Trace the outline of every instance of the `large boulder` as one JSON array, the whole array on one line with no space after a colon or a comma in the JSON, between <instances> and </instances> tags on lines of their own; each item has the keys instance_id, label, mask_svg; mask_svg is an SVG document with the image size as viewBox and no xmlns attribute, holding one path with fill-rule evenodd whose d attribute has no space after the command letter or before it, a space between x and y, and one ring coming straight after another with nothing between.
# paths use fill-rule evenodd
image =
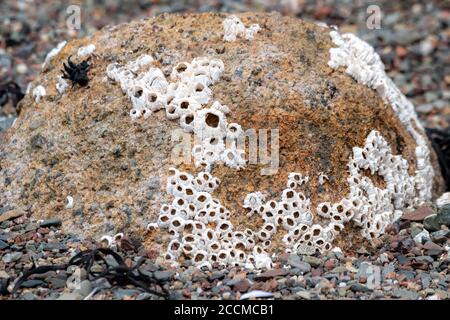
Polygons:
<instances>
[{"instance_id":1,"label":"large boulder","mask_svg":"<svg viewBox=\"0 0 450 320\"><path fill-rule=\"evenodd\" d=\"M241 14L236 17L222 14L165 15L107 28L87 38L64 43L49 54L42 71L21 103L21 115L3 138L1 149L0 204L4 210L23 210L37 218L61 217L65 231L98 238L106 234L111 245L117 232L124 232L139 238L172 262L192 258L197 265L208 265L209 261L240 264L258 268L271 265L267 253L289 250L305 254L328 251L335 245L345 248L379 236L403 209L428 201L442 190L442 180L436 160L412 106L385 74L380 59L370 46L352 35L341 35L334 29L275 14ZM81 86L61 77L61 69L70 56L73 64L90 63L87 86ZM242 133L247 134L247 142L242 144Z\"/></svg>"}]
</instances>

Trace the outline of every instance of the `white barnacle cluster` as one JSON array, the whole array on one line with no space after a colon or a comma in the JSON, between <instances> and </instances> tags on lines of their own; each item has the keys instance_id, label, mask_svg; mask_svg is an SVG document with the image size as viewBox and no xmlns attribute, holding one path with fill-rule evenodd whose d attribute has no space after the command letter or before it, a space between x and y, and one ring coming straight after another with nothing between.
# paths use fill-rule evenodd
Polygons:
<instances>
[{"instance_id":1,"label":"white barnacle cluster","mask_svg":"<svg viewBox=\"0 0 450 320\"><path fill-rule=\"evenodd\" d=\"M94 44L88 44L90 45L80 47L77 52L77 55L81 57L86 56L91 54L95 51L96 47Z\"/></svg>"},{"instance_id":2,"label":"white barnacle cluster","mask_svg":"<svg viewBox=\"0 0 450 320\"><path fill-rule=\"evenodd\" d=\"M123 91L127 94L133 105L130 115L132 119L151 117L151 113L160 109L165 109L167 118L171 120L178 120L182 129L186 132L194 134L197 142L192 149L195 165L209 172L213 164L220 161L233 168L240 168L246 165L244 150L237 147L237 140L243 130L239 124L227 122L226 116L229 112L228 107L216 101L209 107L205 107L212 99L212 91L209 87L219 80L224 71L224 65L222 61L203 57L193 59L191 63L185 62L178 63L173 69L168 82L161 70L152 66L153 57L144 55L122 67L118 63L110 64L107 68L108 77L119 83Z\"/></svg>"},{"instance_id":3,"label":"white barnacle cluster","mask_svg":"<svg viewBox=\"0 0 450 320\"><path fill-rule=\"evenodd\" d=\"M42 66L42 69L50 62L52 58L56 56L64 47L66 45L67 41L62 41L46 55L46 57Z\"/></svg>"},{"instance_id":4,"label":"white barnacle cluster","mask_svg":"<svg viewBox=\"0 0 450 320\"><path fill-rule=\"evenodd\" d=\"M346 72L359 82L377 91L387 104L388 103L396 113L402 123L416 141L416 170L414 178L413 176L414 187L417 191L416 202L425 201L431 199L432 182L434 174L430 159L430 154L427 142L424 137L423 128L419 121L413 105L401 92L387 75L384 70L384 66L379 56L369 44L363 41L353 34L346 34L340 35L336 30L330 32L331 39L338 47L330 49L330 57L329 66L336 69L342 66L346 67Z\"/></svg>"},{"instance_id":5,"label":"white barnacle cluster","mask_svg":"<svg viewBox=\"0 0 450 320\"><path fill-rule=\"evenodd\" d=\"M109 248L116 249L122 239L123 239L124 235L123 233L117 233L117 234L113 236L105 235L100 238L100 243L104 245L105 247Z\"/></svg>"},{"instance_id":6,"label":"white barnacle cluster","mask_svg":"<svg viewBox=\"0 0 450 320\"><path fill-rule=\"evenodd\" d=\"M252 40L257 32L261 30L260 26L257 24L253 24L246 28L241 20L235 15L231 15L226 18L223 22L224 34L224 40L228 42L235 41L238 37L242 37L248 40Z\"/></svg>"},{"instance_id":7,"label":"white barnacle cluster","mask_svg":"<svg viewBox=\"0 0 450 320\"><path fill-rule=\"evenodd\" d=\"M61 94L63 94L68 87L69 85L65 79L61 76L59 76L57 81L56 86L57 91Z\"/></svg>"},{"instance_id":8,"label":"white barnacle cluster","mask_svg":"<svg viewBox=\"0 0 450 320\"><path fill-rule=\"evenodd\" d=\"M288 176L287 188L294 188L299 187L309 182L309 178L308 176L304 176L300 173L299 173L291 172L293 173L289 173Z\"/></svg>"},{"instance_id":9,"label":"white barnacle cluster","mask_svg":"<svg viewBox=\"0 0 450 320\"><path fill-rule=\"evenodd\" d=\"M238 169L246 166L245 151L237 146L238 137L243 133L242 129L240 125L235 123L228 124L225 114L229 112L228 108L216 101L210 108L201 109L192 116L194 117L193 130L194 134L198 142L193 148L192 152L196 167L200 167L206 171L210 171L213 164L220 161L230 168Z\"/></svg>"},{"instance_id":10,"label":"white barnacle cluster","mask_svg":"<svg viewBox=\"0 0 450 320\"><path fill-rule=\"evenodd\" d=\"M110 64L107 68L107 76L120 84L122 90L128 97L131 100L133 108L130 112L131 119L136 119L142 117L146 119L151 116L151 113L164 107L167 102L165 99L165 94L168 84L163 73L159 68L151 67L152 62L154 61L152 57L148 55L143 55L135 60L130 62L124 66L117 63ZM150 68L143 72L138 72L149 66L150 64Z\"/></svg>"},{"instance_id":11,"label":"white barnacle cluster","mask_svg":"<svg viewBox=\"0 0 450 320\"><path fill-rule=\"evenodd\" d=\"M46 91L44 87L41 85L39 85L35 87L32 93L33 96L35 100L35 102L39 102L41 98L45 96L46 95Z\"/></svg>"},{"instance_id":12,"label":"white barnacle cluster","mask_svg":"<svg viewBox=\"0 0 450 320\"><path fill-rule=\"evenodd\" d=\"M279 201L271 200L265 202L260 193L249 194L246 198L249 202L246 206L244 200L244 207L248 207L255 213L259 214L264 221L264 225L256 233L258 240L262 242L262 247L266 248L270 246L273 235L282 230L286 232L282 239L287 251L302 252L308 251L311 254L317 252L324 252L330 250L336 235L344 228L334 222L322 225L315 221L315 216L311 209L310 199L297 189L308 182L308 177L298 173L290 173L288 176L287 188L282 191Z\"/></svg>"},{"instance_id":13,"label":"white barnacle cluster","mask_svg":"<svg viewBox=\"0 0 450 320\"><path fill-rule=\"evenodd\" d=\"M269 268L271 264L271 259L266 252L263 246L256 244L261 237L250 229L236 231L233 225L229 220L231 212L226 208L215 198L211 194L219 185L220 181L209 173L205 171L199 173L195 176L172 168L167 183L167 192L174 197L172 204L166 204L161 207L157 223L159 228L168 230L171 237L165 256L167 260L174 262L182 255L188 257L199 267L211 267L211 263L217 262L222 265L234 265L261 268ZM268 225L264 231L273 235L274 230ZM266 247L270 243L264 242Z\"/></svg>"}]
</instances>

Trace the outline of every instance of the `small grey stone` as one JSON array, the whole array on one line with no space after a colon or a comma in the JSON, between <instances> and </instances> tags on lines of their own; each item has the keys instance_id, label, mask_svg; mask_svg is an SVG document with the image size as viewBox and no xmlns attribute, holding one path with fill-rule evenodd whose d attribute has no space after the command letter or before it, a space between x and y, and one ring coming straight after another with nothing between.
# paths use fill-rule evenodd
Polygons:
<instances>
[{"instance_id":1,"label":"small grey stone","mask_svg":"<svg viewBox=\"0 0 450 320\"><path fill-rule=\"evenodd\" d=\"M171 279L175 273L174 271L155 271L153 274L154 278L159 281L167 281Z\"/></svg>"},{"instance_id":2,"label":"small grey stone","mask_svg":"<svg viewBox=\"0 0 450 320\"><path fill-rule=\"evenodd\" d=\"M447 226L450 226L450 204L446 204L440 208L437 215L438 215L438 219L440 224L443 224Z\"/></svg>"},{"instance_id":3,"label":"small grey stone","mask_svg":"<svg viewBox=\"0 0 450 320\"><path fill-rule=\"evenodd\" d=\"M15 262L21 259L21 258L23 254L20 252L11 252L13 253L8 253L3 256L2 260L4 263L8 263Z\"/></svg>"},{"instance_id":4,"label":"small grey stone","mask_svg":"<svg viewBox=\"0 0 450 320\"><path fill-rule=\"evenodd\" d=\"M53 277L55 278L52 278L48 281L51 285L52 289L60 289L65 287L66 285L66 281L67 280L63 279L57 277Z\"/></svg>"},{"instance_id":5,"label":"small grey stone","mask_svg":"<svg viewBox=\"0 0 450 320\"><path fill-rule=\"evenodd\" d=\"M4 213L9 211L12 210L12 207L8 206L10 205L7 205L0 207L0 215L4 214Z\"/></svg>"},{"instance_id":6,"label":"small grey stone","mask_svg":"<svg viewBox=\"0 0 450 320\"><path fill-rule=\"evenodd\" d=\"M43 228L47 227L56 226L60 226L62 222L61 219L54 218L56 219L52 219L44 220L40 225L40 227L44 227Z\"/></svg>"},{"instance_id":7,"label":"small grey stone","mask_svg":"<svg viewBox=\"0 0 450 320\"><path fill-rule=\"evenodd\" d=\"M83 280L80 284L80 287L76 290L74 291L79 294L84 297L83 298L90 294L92 291L92 287L91 282L87 280Z\"/></svg>"},{"instance_id":8,"label":"small grey stone","mask_svg":"<svg viewBox=\"0 0 450 320\"><path fill-rule=\"evenodd\" d=\"M209 279L210 283L211 282L215 280L220 280L224 278L225 276L221 271L215 270L214 270L211 275L210 275L208 279Z\"/></svg>"},{"instance_id":9,"label":"small grey stone","mask_svg":"<svg viewBox=\"0 0 450 320\"><path fill-rule=\"evenodd\" d=\"M70 293L64 293L56 299L59 300L83 300L83 296L78 293L74 292Z\"/></svg>"},{"instance_id":10,"label":"small grey stone","mask_svg":"<svg viewBox=\"0 0 450 320\"><path fill-rule=\"evenodd\" d=\"M371 291L371 289L364 285L359 283L355 283L350 286L350 290L354 292L367 292Z\"/></svg>"},{"instance_id":11,"label":"small grey stone","mask_svg":"<svg viewBox=\"0 0 450 320\"><path fill-rule=\"evenodd\" d=\"M114 291L114 297L119 300L123 300L126 297L131 297L136 296L140 294L140 291L131 289L118 289Z\"/></svg>"},{"instance_id":12,"label":"small grey stone","mask_svg":"<svg viewBox=\"0 0 450 320\"><path fill-rule=\"evenodd\" d=\"M24 293L21 297L21 299L29 301L32 300L38 300L38 298L34 294L30 292L28 292Z\"/></svg>"},{"instance_id":13,"label":"small grey stone","mask_svg":"<svg viewBox=\"0 0 450 320\"><path fill-rule=\"evenodd\" d=\"M420 278L423 290L424 289L426 289L430 286L431 282L431 276L427 273L421 273Z\"/></svg>"},{"instance_id":14,"label":"small grey stone","mask_svg":"<svg viewBox=\"0 0 450 320\"><path fill-rule=\"evenodd\" d=\"M303 256L303 261L307 263L313 267L317 267L323 264L323 263L322 259L311 256Z\"/></svg>"},{"instance_id":15,"label":"small grey stone","mask_svg":"<svg viewBox=\"0 0 450 320\"><path fill-rule=\"evenodd\" d=\"M311 293L307 291L301 290L299 292L298 290L295 294L298 298L306 300L310 300L311 298Z\"/></svg>"},{"instance_id":16,"label":"small grey stone","mask_svg":"<svg viewBox=\"0 0 450 320\"><path fill-rule=\"evenodd\" d=\"M34 288L40 286L42 286L45 282L41 280L33 279L29 280L27 280L22 283L21 286L21 287L26 288Z\"/></svg>"},{"instance_id":17,"label":"small grey stone","mask_svg":"<svg viewBox=\"0 0 450 320\"><path fill-rule=\"evenodd\" d=\"M63 243L46 243L42 245L42 250L47 251L57 250L62 251L66 251L67 249L66 245Z\"/></svg>"},{"instance_id":18,"label":"small grey stone","mask_svg":"<svg viewBox=\"0 0 450 320\"><path fill-rule=\"evenodd\" d=\"M438 218L437 214L432 214L428 216L423 220L424 227L429 231L438 231L440 228L439 218Z\"/></svg>"},{"instance_id":19,"label":"small grey stone","mask_svg":"<svg viewBox=\"0 0 450 320\"><path fill-rule=\"evenodd\" d=\"M398 288L393 290L392 295L397 298L411 300L417 300L419 297L418 293L415 292L410 290L404 289L398 289Z\"/></svg>"},{"instance_id":20,"label":"small grey stone","mask_svg":"<svg viewBox=\"0 0 450 320\"><path fill-rule=\"evenodd\" d=\"M450 230L441 230L431 233L431 240L436 243L445 243L450 237Z\"/></svg>"},{"instance_id":21,"label":"small grey stone","mask_svg":"<svg viewBox=\"0 0 450 320\"><path fill-rule=\"evenodd\" d=\"M9 247L9 244L5 242L2 240L0 240L0 250L3 250Z\"/></svg>"},{"instance_id":22,"label":"small grey stone","mask_svg":"<svg viewBox=\"0 0 450 320\"><path fill-rule=\"evenodd\" d=\"M368 273L369 267L372 265L366 262L362 262L359 267L358 271L356 275L357 278L361 277L368 278L369 274Z\"/></svg>"},{"instance_id":23,"label":"small grey stone","mask_svg":"<svg viewBox=\"0 0 450 320\"><path fill-rule=\"evenodd\" d=\"M295 254L291 254L288 259L287 264L297 269L302 273L305 273L310 272L311 268L311 265L307 262L301 260L300 256L299 256Z\"/></svg>"}]
</instances>

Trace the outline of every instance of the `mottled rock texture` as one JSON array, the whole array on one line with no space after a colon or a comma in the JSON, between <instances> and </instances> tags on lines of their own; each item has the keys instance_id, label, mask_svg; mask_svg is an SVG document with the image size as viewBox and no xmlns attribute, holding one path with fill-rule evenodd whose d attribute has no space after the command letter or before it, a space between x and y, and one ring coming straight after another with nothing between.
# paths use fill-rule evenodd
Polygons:
<instances>
[{"instance_id":1,"label":"mottled rock texture","mask_svg":"<svg viewBox=\"0 0 450 320\"><path fill-rule=\"evenodd\" d=\"M145 234L145 225L156 220L161 204L170 200L165 191L166 176L171 165L170 154L175 145L171 140L172 131L179 128L178 122L167 119L163 109L148 119L131 122L129 114L132 105L120 88L106 77L106 67L113 62L126 63L144 54L151 55L167 77L177 63L204 56L224 61L225 71L221 80L212 86L214 99L229 107L228 123L237 122L245 129L280 129L280 168L275 175L260 175L261 165L251 165L239 171L220 165L213 168L212 174L221 180L221 186L213 193L232 213L231 220L237 229L260 226L262 222L259 217L246 218L243 201L248 192L263 191L276 198L285 187L288 173L300 172L311 177L303 189L304 194L311 198L312 208L324 201L337 202L348 193L347 164L354 146L363 146L367 135L375 128L388 141L394 154L401 154L409 162L411 175L415 167L415 142L390 107L385 104L376 92L358 83L343 72L328 67L329 49L333 47L328 28L275 14L244 14L238 15L246 26L257 22L261 28L252 41L241 39L231 42L223 41L223 14L199 14L195 15L167 15L107 28L88 38L69 42L46 66L31 88L43 85L47 94L37 103L29 93L21 103L22 111L14 126L4 135L0 151L0 205L29 212L36 217L57 217L63 219L63 227L71 232L98 237L103 234L125 231L145 240L149 247L154 245L162 252L166 251L160 234ZM94 43L97 50L91 55L90 81L87 87L69 87L61 96L55 88L63 64L71 54L75 62L82 62L76 55L78 48ZM433 152L432 159L435 171L435 193L442 190L441 176ZM319 171L330 177L322 187L318 181ZM73 196L73 208L66 209L66 196ZM194 172L195 167L183 164L179 169ZM368 174L376 182L379 177Z\"/></svg>"}]
</instances>

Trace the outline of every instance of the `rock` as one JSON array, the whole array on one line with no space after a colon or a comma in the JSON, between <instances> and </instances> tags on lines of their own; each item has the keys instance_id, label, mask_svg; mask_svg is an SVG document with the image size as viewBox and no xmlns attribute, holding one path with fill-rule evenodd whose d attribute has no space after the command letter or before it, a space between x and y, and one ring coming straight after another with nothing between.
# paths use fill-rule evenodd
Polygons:
<instances>
[{"instance_id":1,"label":"rock","mask_svg":"<svg viewBox=\"0 0 450 320\"><path fill-rule=\"evenodd\" d=\"M450 204L450 192L445 192L447 193L443 193L436 201L436 204L438 208L442 208L444 206L448 204Z\"/></svg>"},{"instance_id":2,"label":"rock","mask_svg":"<svg viewBox=\"0 0 450 320\"><path fill-rule=\"evenodd\" d=\"M419 297L418 293L415 292L410 290L404 289L394 289L392 293L392 294L394 297L406 300L417 300Z\"/></svg>"},{"instance_id":3,"label":"rock","mask_svg":"<svg viewBox=\"0 0 450 320\"><path fill-rule=\"evenodd\" d=\"M303 256L303 261L307 263L313 267L315 267L315 268L322 265L323 264L323 260L322 259L311 256Z\"/></svg>"},{"instance_id":4,"label":"rock","mask_svg":"<svg viewBox=\"0 0 450 320\"><path fill-rule=\"evenodd\" d=\"M437 255L441 253L444 249L440 246L431 241L427 241L423 246L423 248L427 250L427 254L432 255Z\"/></svg>"},{"instance_id":5,"label":"rock","mask_svg":"<svg viewBox=\"0 0 450 320\"><path fill-rule=\"evenodd\" d=\"M70 293L64 293L56 299L59 300L83 300L83 296L78 293L74 292Z\"/></svg>"},{"instance_id":6,"label":"rock","mask_svg":"<svg viewBox=\"0 0 450 320\"><path fill-rule=\"evenodd\" d=\"M20 260L23 254L20 252L11 252L13 253L8 253L3 256L2 259L3 262L6 263L16 262L16 261Z\"/></svg>"},{"instance_id":7,"label":"rock","mask_svg":"<svg viewBox=\"0 0 450 320\"><path fill-rule=\"evenodd\" d=\"M0 240L0 250L3 250L9 247L9 244L5 242L2 240Z\"/></svg>"},{"instance_id":8,"label":"rock","mask_svg":"<svg viewBox=\"0 0 450 320\"><path fill-rule=\"evenodd\" d=\"M61 225L62 224L62 220L60 219L47 219L49 220L45 220L39 225L41 226L39 227L46 228L54 226L56 227Z\"/></svg>"},{"instance_id":9,"label":"rock","mask_svg":"<svg viewBox=\"0 0 450 320\"><path fill-rule=\"evenodd\" d=\"M422 244L429 240L430 240L430 235L428 231L424 229L423 231L419 233L414 237L414 241L418 244Z\"/></svg>"},{"instance_id":10,"label":"rock","mask_svg":"<svg viewBox=\"0 0 450 320\"><path fill-rule=\"evenodd\" d=\"M440 229L440 223L437 214L433 214L426 217L423 222L425 228L429 231L436 231Z\"/></svg>"},{"instance_id":11,"label":"rock","mask_svg":"<svg viewBox=\"0 0 450 320\"><path fill-rule=\"evenodd\" d=\"M438 220L440 224L443 224L449 227L450 227L450 204L445 204L439 209L438 214Z\"/></svg>"},{"instance_id":12,"label":"rock","mask_svg":"<svg viewBox=\"0 0 450 320\"><path fill-rule=\"evenodd\" d=\"M215 280L222 280L225 276L222 271L214 270L208 278L210 282L213 282Z\"/></svg>"},{"instance_id":13,"label":"rock","mask_svg":"<svg viewBox=\"0 0 450 320\"><path fill-rule=\"evenodd\" d=\"M311 268L311 266L310 264L306 262L301 260L300 256L299 256L295 254L290 254L288 259L287 264L298 270L303 274L304 273L310 272Z\"/></svg>"},{"instance_id":14,"label":"rock","mask_svg":"<svg viewBox=\"0 0 450 320\"><path fill-rule=\"evenodd\" d=\"M350 286L350 290L354 292L368 292L372 290L365 285L359 283L355 283Z\"/></svg>"},{"instance_id":15,"label":"rock","mask_svg":"<svg viewBox=\"0 0 450 320\"><path fill-rule=\"evenodd\" d=\"M299 290L301 291L299 291L294 294L301 299L308 300L312 299L311 298L311 293L307 291Z\"/></svg>"},{"instance_id":16,"label":"rock","mask_svg":"<svg viewBox=\"0 0 450 320\"><path fill-rule=\"evenodd\" d=\"M279 268L281 269L272 269L267 271L260 274L255 277L256 280L266 280L277 277L286 275L287 273L285 269L283 269Z\"/></svg>"},{"instance_id":17,"label":"rock","mask_svg":"<svg viewBox=\"0 0 450 320\"><path fill-rule=\"evenodd\" d=\"M155 271L153 274L154 278L159 281L167 281L171 279L174 275L175 273L176 272L168 270L170 271Z\"/></svg>"},{"instance_id":18,"label":"rock","mask_svg":"<svg viewBox=\"0 0 450 320\"><path fill-rule=\"evenodd\" d=\"M137 290L129 289L116 289L118 290L114 290L114 297L119 300L124 300L122 299L133 297L138 295L141 293Z\"/></svg>"},{"instance_id":19,"label":"rock","mask_svg":"<svg viewBox=\"0 0 450 320\"><path fill-rule=\"evenodd\" d=\"M442 230L438 231L431 233L431 240L435 243L445 243L450 237L450 230Z\"/></svg>"},{"instance_id":20,"label":"rock","mask_svg":"<svg viewBox=\"0 0 450 320\"><path fill-rule=\"evenodd\" d=\"M428 216L432 214L433 214L433 209L430 207L420 207L412 212L404 214L401 218L404 220L415 221L422 221Z\"/></svg>"},{"instance_id":21,"label":"rock","mask_svg":"<svg viewBox=\"0 0 450 320\"><path fill-rule=\"evenodd\" d=\"M3 131L4 131L12 126L16 118L11 116L9 117L0 117L0 132Z\"/></svg>"},{"instance_id":22,"label":"rock","mask_svg":"<svg viewBox=\"0 0 450 320\"><path fill-rule=\"evenodd\" d=\"M240 300L244 300L252 298L269 298L273 297L273 293L259 290L255 290L244 294L241 296ZM223 295L223 296L225 300L225 292ZM229 295L226 296L229 298Z\"/></svg>"},{"instance_id":23,"label":"rock","mask_svg":"<svg viewBox=\"0 0 450 320\"><path fill-rule=\"evenodd\" d=\"M392 198L399 211L417 202L430 200L434 193L442 193L443 183L434 152L422 135L422 130L410 123L417 121L417 115L400 92L387 78L377 56L366 56L371 48L354 37L351 44L329 28L272 13L237 14L246 28L258 23L262 30L246 29L250 39L225 35L224 22L237 21L224 14L203 13L180 16L167 14L104 29L87 38L71 41L53 56L47 67L33 82L31 90L21 102L22 109L15 126L2 135L0 176L11 179L0 179L0 206L8 204L38 219L46 219L42 227L60 226L65 232L98 239L106 232L122 231L143 239L147 248L160 247L160 258L165 256L171 237L167 225L147 233L146 223L158 221L161 208L172 204L176 192L186 206L194 198L188 194L206 191L206 202L213 196L230 215L231 231L249 228L255 233L259 231L254 219L249 219L242 209L250 190L267 195L265 202L279 198L288 183L295 187L307 176L308 200L337 199L335 205L353 220L360 218L348 204L361 191L357 182L363 176L373 192L385 192L384 203L374 204L365 196L357 197L375 217L390 216L377 208L393 208ZM330 242L319 239L299 245L295 250L307 254L330 250L339 243L343 250L361 244L362 237L377 238L391 221L379 218L379 232L346 224L352 236L331 233ZM55 87L62 66L72 54L75 64L82 61L76 54L79 47L95 44L95 55L87 74L89 86L69 86L62 95ZM270 143L275 150L263 163L247 163L240 157L256 150L244 150L235 145L225 147L225 137L236 137L239 131L253 131L262 138L264 130L280 143ZM172 178L171 167L196 175L203 164L211 176L205 185L181 191L166 182L186 178L180 171ZM193 130L198 133L204 126L212 136L182 150L173 135L187 131L190 140ZM306 226L329 225L325 204L320 216L315 208L304 209ZM76 195L76 203L83 206L83 211L64 209L68 194ZM402 162L382 169L386 174L375 177L366 175L365 170L376 171L391 160ZM270 269L273 251L257 260L258 268ZM284 249L281 226L269 247ZM373 89L374 83L361 83L372 78L390 86ZM373 63L367 68L348 68L346 64L367 65L364 56ZM205 264L205 252L198 256L194 264ZM174 157L175 153L188 148L187 157ZM408 32L404 35L415 41L420 34ZM416 173L413 169L417 162L424 166ZM407 67L412 62L406 59L398 62ZM349 184L349 166L355 179ZM99 210L89 210L94 204L100 204ZM419 145L422 151L416 159L416 149ZM39 128L32 124L42 118ZM403 191L393 193L395 185ZM152 83L138 83L138 78ZM102 223L101 213L109 223ZM159 183L149 185L151 178ZM266 144L256 141L261 148ZM310 229L309 234L320 232ZM363 70L364 74L351 74Z\"/></svg>"},{"instance_id":24,"label":"rock","mask_svg":"<svg viewBox=\"0 0 450 320\"><path fill-rule=\"evenodd\" d=\"M21 287L26 288L31 288L40 287L45 284L45 282L41 280L31 279L29 280L25 280L27 281L22 282Z\"/></svg>"},{"instance_id":25,"label":"rock","mask_svg":"<svg viewBox=\"0 0 450 320\"><path fill-rule=\"evenodd\" d=\"M87 296L91 293L92 289L92 285L90 281L86 280L82 280L80 284L78 289L74 291L79 294L83 297L83 298Z\"/></svg>"},{"instance_id":26,"label":"rock","mask_svg":"<svg viewBox=\"0 0 450 320\"><path fill-rule=\"evenodd\" d=\"M233 289L234 287L234 290L242 293L247 292L250 287L250 284L248 280L247 279L243 279L234 284Z\"/></svg>"},{"instance_id":27,"label":"rock","mask_svg":"<svg viewBox=\"0 0 450 320\"><path fill-rule=\"evenodd\" d=\"M65 287L66 285L66 279L62 279L57 277L53 277L48 281L51 285L51 288L54 289L60 289Z\"/></svg>"},{"instance_id":28,"label":"rock","mask_svg":"<svg viewBox=\"0 0 450 320\"><path fill-rule=\"evenodd\" d=\"M19 217L23 215L24 213L23 211L15 210L11 210L9 211L4 213L0 215L0 223L4 221L5 221Z\"/></svg>"},{"instance_id":29,"label":"rock","mask_svg":"<svg viewBox=\"0 0 450 320\"><path fill-rule=\"evenodd\" d=\"M4 295L8 294L8 279L6 278L0 278L0 295Z\"/></svg>"}]
</instances>

